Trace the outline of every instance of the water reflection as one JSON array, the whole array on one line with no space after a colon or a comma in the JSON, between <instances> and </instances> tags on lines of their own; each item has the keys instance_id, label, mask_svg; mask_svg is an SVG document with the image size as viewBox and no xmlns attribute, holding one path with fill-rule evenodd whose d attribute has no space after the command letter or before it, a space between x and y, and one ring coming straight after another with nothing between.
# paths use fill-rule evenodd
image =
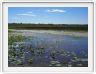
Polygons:
<instances>
[{"instance_id":1,"label":"water reflection","mask_svg":"<svg viewBox=\"0 0 96 74\"><path fill-rule=\"evenodd\" d=\"M19 42L15 42L11 45L9 45L9 56L8 54L9 59L8 60L9 66L19 66L30 67L28 66L37 67L87 67L88 65L88 38L86 37L80 37L68 36L62 35L46 34L42 34L44 33L40 34L39 33L35 35L30 38L23 40L25 41Z\"/></svg>"}]
</instances>

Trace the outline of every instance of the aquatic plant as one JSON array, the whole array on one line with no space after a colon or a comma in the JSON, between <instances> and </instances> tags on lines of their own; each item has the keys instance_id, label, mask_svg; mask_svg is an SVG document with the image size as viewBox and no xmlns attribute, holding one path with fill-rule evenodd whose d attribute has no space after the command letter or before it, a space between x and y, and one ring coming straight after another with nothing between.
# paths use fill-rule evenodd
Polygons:
<instances>
[{"instance_id":1,"label":"aquatic plant","mask_svg":"<svg viewBox=\"0 0 96 74\"><path fill-rule=\"evenodd\" d=\"M34 53L34 50L31 48L29 48L29 51L32 53Z\"/></svg>"},{"instance_id":2,"label":"aquatic plant","mask_svg":"<svg viewBox=\"0 0 96 74\"><path fill-rule=\"evenodd\" d=\"M67 56L68 55L67 51L63 50L65 49L59 49L61 50L57 50L57 53L62 56Z\"/></svg>"},{"instance_id":3,"label":"aquatic plant","mask_svg":"<svg viewBox=\"0 0 96 74\"><path fill-rule=\"evenodd\" d=\"M63 66L59 63L54 66L59 67Z\"/></svg>"},{"instance_id":4,"label":"aquatic plant","mask_svg":"<svg viewBox=\"0 0 96 74\"><path fill-rule=\"evenodd\" d=\"M74 36L76 35L72 36L72 38L76 39L80 39L82 37L78 36Z\"/></svg>"},{"instance_id":5,"label":"aquatic plant","mask_svg":"<svg viewBox=\"0 0 96 74\"><path fill-rule=\"evenodd\" d=\"M79 54L76 52L75 51L72 47L71 50L69 46L68 48L69 48L67 51L67 47L63 47L63 45L64 45L62 40L64 39L62 39L56 38L55 40L54 36L51 43L51 38L47 39L48 38L42 38L42 36L37 37L33 36L33 40L31 37L30 41L27 37L28 36L23 36L18 37L18 35L16 35L12 36L9 40L11 39L13 40L9 41L8 52L9 53L8 56L8 64L14 66L27 66L25 65L29 66L43 66L58 67L75 67L86 66L88 65L84 63L86 63L89 61L84 61L80 60L81 56L79 56L80 52ZM86 59L86 57L82 55L84 59L85 57ZM34 59L36 62L36 63L34 63ZM10 35L8 36L11 36L11 32ZM25 38L23 39L22 37L23 37ZM78 55L78 56L76 55L77 53ZM66 46L66 41L65 44ZM84 55L86 54L85 52ZM37 63L38 63L38 65L36 64ZM70 43L70 40L69 41ZM69 63L70 62L72 63Z\"/></svg>"},{"instance_id":6,"label":"aquatic plant","mask_svg":"<svg viewBox=\"0 0 96 74\"><path fill-rule=\"evenodd\" d=\"M65 67L68 66L68 62L66 61L65 61L61 64Z\"/></svg>"},{"instance_id":7,"label":"aquatic plant","mask_svg":"<svg viewBox=\"0 0 96 74\"><path fill-rule=\"evenodd\" d=\"M13 30L12 29L8 29L8 33L13 32Z\"/></svg>"},{"instance_id":8,"label":"aquatic plant","mask_svg":"<svg viewBox=\"0 0 96 74\"><path fill-rule=\"evenodd\" d=\"M45 49L43 48L38 48L36 51L38 56L39 55L40 55L44 53L45 51Z\"/></svg>"},{"instance_id":9,"label":"aquatic plant","mask_svg":"<svg viewBox=\"0 0 96 74\"><path fill-rule=\"evenodd\" d=\"M9 35L8 38L8 45L12 45L14 42L18 42L22 41L26 39L26 37L21 35Z\"/></svg>"},{"instance_id":10,"label":"aquatic plant","mask_svg":"<svg viewBox=\"0 0 96 74\"><path fill-rule=\"evenodd\" d=\"M23 64L22 60L17 60L16 63L18 65L23 65Z\"/></svg>"},{"instance_id":11,"label":"aquatic plant","mask_svg":"<svg viewBox=\"0 0 96 74\"><path fill-rule=\"evenodd\" d=\"M28 60L28 63L31 64L33 63L33 59L32 58Z\"/></svg>"},{"instance_id":12,"label":"aquatic plant","mask_svg":"<svg viewBox=\"0 0 96 74\"><path fill-rule=\"evenodd\" d=\"M78 64L77 65L77 66L82 67L82 64L80 63Z\"/></svg>"},{"instance_id":13,"label":"aquatic plant","mask_svg":"<svg viewBox=\"0 0 96 74\"><path fill-rule=\"evenodd\" d=\"M16 56L16 51L13 49L14 50L10 49L8 50L8 54L12 56Z\"/></svg>"},{"instance_id":14,"label":"aquatic plant","mask_svg":"<svg viewBox=\"0 0 96 74\"><path fill-rule=\"evenodd\" d=\"M73 56L73 59L76 60L79 58L77 56Z\"/></svg>"},{"instance_id":15,"label":"aquatic plant","mask_svg":"<svg viewBox=\"0 0 96 74\"><path fill-rule=\"evenodd\" d=\"M21 47L23 46L17 43L13 43L12 45L9 45L8 54L8 62L12 64L16 63L14 64L17 65L23 65L23 63L24 55L23 57L24 52L24 48Z\"/></svg>"},{"instance_id":16,"label":"aquatic plant","mask_svg":"<svg viewBox=\"0 0 96 74\"><path fill-rule=\"evenodd\" d=\"M50 55L52 58L53 59L57 58L55 56L57 52L58 51L54 50L50 52Z\"/></svg>"},{"instance_id":17,"label":"aquatic plant","mask_svg":"<svg viewBox=\"0 0 96 74\"><path fill-rule=\"evenodd\" d=\"M68 64L68 67L72 67L72 64Z\"/></svg>"},{"instance_id":18,"label":"aquatic plant","mask_svg":"<svg viewBox=\"0 0 96 74\"><path fill-rule=\"evenodd\" d=\"M8 55L8 61L16 61L16 57L14 56Z\"/></svg>"},{"instance_id":19,"label":"aquatic plant","mask_svg":"<svg viewBox=\"0 0 96 74\"><path fill-rule=\"evenodd\" d=\"M50 61L50 62L49 66L54 67L61 67L62 65L62 63L61 65L59 61Z\"/></svg>"},{"instance_id":20,"label":"aquatic plant","mask_svg":"<svg viewBox=\"0 0 96 74\"><path fill-rule=\"evenodd\" d=\"M71 52L72 57L73 56L76 56L76 53L75 52Z\"/></svg>"}]
</instances>

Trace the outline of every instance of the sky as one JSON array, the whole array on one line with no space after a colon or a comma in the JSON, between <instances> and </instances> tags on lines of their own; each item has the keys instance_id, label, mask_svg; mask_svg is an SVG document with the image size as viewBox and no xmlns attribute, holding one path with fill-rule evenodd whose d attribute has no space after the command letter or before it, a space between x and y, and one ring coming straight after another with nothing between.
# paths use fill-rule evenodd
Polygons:
<instances>
[{"instance_id":1,"label":"sky","mask_svg":"<svg viewBox=\"0 0 96 74\"><path fill-rule=\"evenodd\" d=\"M35 23L35 24L40 23L49 24L47 23L52 24L88 24L88 8L86 7L9 7L8 10L8 23Z\"/></svg>"}]
</instances>

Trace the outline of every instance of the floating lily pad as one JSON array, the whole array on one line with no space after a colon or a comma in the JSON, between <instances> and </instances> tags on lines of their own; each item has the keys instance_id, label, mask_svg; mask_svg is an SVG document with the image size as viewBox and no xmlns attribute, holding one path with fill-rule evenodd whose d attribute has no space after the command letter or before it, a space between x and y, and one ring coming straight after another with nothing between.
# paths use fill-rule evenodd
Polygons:
<instances>
[{"instance_id":1,"label":"floating lily pad","mask_svg":"<svg viewBox=\"0 0 96 74\"><path fill-rule=\"evenodd\" d=\"M22 60L18 60L16 61L17 65L22 65L23 64Z\"/></svg>"},{"instance_id":2,"label":"floating lily pad","mask_svg":"<svg viewBox=\"0 0 96 74\"><path fill-rule=\"evenodd\" d=\"M51 61L49 65L50 66L54 67L58 67L62 66L59 61Z\"/></svg>"}]
</instances>

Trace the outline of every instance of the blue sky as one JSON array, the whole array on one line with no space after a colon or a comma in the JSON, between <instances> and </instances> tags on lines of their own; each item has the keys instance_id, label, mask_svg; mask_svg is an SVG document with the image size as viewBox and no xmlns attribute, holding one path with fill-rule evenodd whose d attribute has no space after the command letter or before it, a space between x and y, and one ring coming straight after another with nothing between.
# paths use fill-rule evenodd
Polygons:
<instances>
[{"instance_id":1,"label":"blue sky","mask_svg":"<svg viewBox=\"0 0 96 74\"><path fill-rule=\"evenodd\" d=\"M9 7L8 10L8 22L11 23L44 23L48 24L46 23L59 24L88 24L88 8L86 7Z\"/></svg>"}]
</instances>

